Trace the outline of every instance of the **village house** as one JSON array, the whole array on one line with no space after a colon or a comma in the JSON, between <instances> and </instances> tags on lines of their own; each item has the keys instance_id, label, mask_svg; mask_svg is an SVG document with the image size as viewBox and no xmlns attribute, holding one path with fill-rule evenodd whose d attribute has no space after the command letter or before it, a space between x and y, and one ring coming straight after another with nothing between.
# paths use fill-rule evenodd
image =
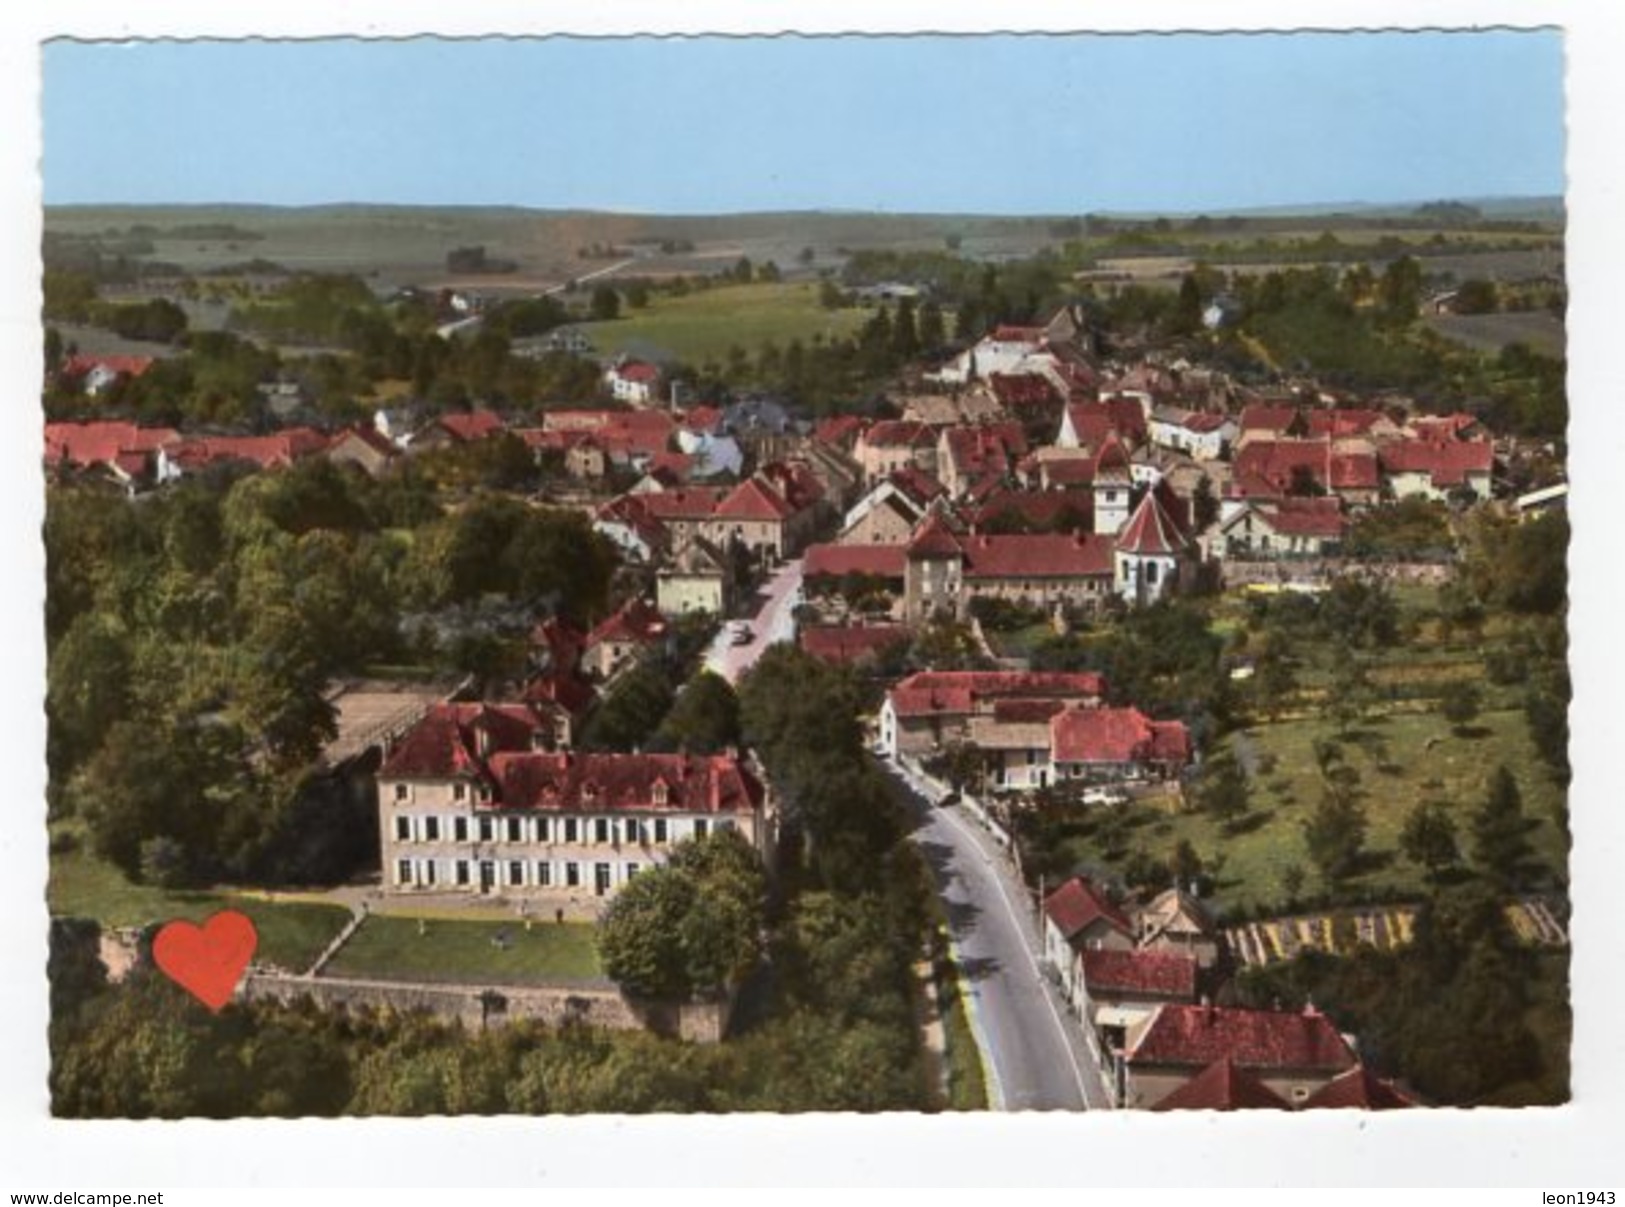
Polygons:
<instances>
[{"instance_id":1,"label":"village house","mask_svg":"<svg viewBox=\"0 0 1625 1207\"><path fill-rule=\"evenodd\" d=\"M947 744L972 740L974 717L993 717L1000 701L1036 701L1087 706L1098 705L1106 690L1102 676L1091 672L967 671L921 671L892 686L881 706L879 721L879 749L886 757L925 755Z\"/></svg>"},{"instance_id":2,"label":"village house","mask_svg":"<svg viewBox=\"0 0 1625 1207\"><path fill-rule=\"evenodd\" d=\"M44 460L47 468L59 470L65 467L84 469L100 467L128 491L133 492L139 485L158 479L160 450L180 443L180 432L171 428L148 428L127 422L102 421L98 422L47 422L44 428Z\"/></svg>"},{"instance_id":3,"label":"village house","mask_svg":"<svg viewBox=\"0 0 1625 1207\"><path fill-rule=\"evenodd\" d=\"M1240 500L1222 517L1208 541L1209 553L1217 559L1236 558L1250 559L1319 558L1339 555L1348 524L1338 497L1289 497L1270 501Z\"/></svg>"},{"instance_id":4,"label":"village house","mask_svg":"<svg viewBox=\"0 0 1625 1207\"><path fill-rule=\"evenodd\" d=\"M731 608L735 591L733 567L726 553L706 538L697 536L692 539L657 571L656 605L662 615L673 617L694 613L708 613L717 617L727 616Z\"/></svg>"},{"instance_id":5,"label":"village house","mask_svg":"<svg viewBox=\"0 0 1625 1207\"><path fill-rule=\"evenodd\" d=\"M638 406L647 406L657 399L660 390L661 372L657 366L648 362L632 359L622 359L605 372L605 382L615 400Z\"/></svg>"},{"instance_id":6,"label":"village house","mask_svg":"<svg viewBox=\"0 0 1625 1207\"><path fill-rule=\"evenodd\" d=\"M842 543L861 545L882 544L907 544L933 501L944 496L944 489L935 478L919 470L910 468L896 471L872 487L844 516L838 540Z\"/></svg>"},{"instance_id":7,"label":"village house","mask_svg":"<svg viewBox=\"0 0 1625 1207\"><path fill-rule=\"evenodd\" d=\"M1165 449L1186 454L1198 461L1218 460L1226 456L1239 433L1239 427L1235 419L1227 415L1186 409L1171 405L1153 407L1149 425L1149 436L1152 444Z\"/></svg>"},{"instance_id":8,"label":"village house","mask_svg":"<svg viewBox=\"0 0 1625 1207\"><path fill-rule=\"evenodd\" d=\"M1228 497L1274 500L1293 495L1334 494L1350 506L1370 506L1379 500L1381 485L1377 455L1374 451L1343 451L1330 439L1271 439L1263 437L1237 445Z\"/></svg>"},{"instance_id":9,"label":"village house","mask_svg":"<svg viewBox=\"0 0 1625 1207\"><path fill-rule=\"evenodd\" d=\"M852 455L862 472L865 483L870 484L887 477L899 469L916 468L934 476L937 472L937 431L924 423L886 420L873 424L861 433L854 445Z\"/></svg>"},{"instance_id":10,"label":"village house","mask_svg":"<svg viewBox=\"0 0 1625 1207\"><path fill-rule=\"evenodd\" d=\"M373 427L358 425L343 430L334 436L322 454L328 460L336 464L351 466L375 479L384 477L400 459L400 453L396 446Z\"/></svg>"},{"instance_id":11,"label":"village house","mask_svg":"<svg viewBox=\"0 0 1625 1207\"><path fill-rule=\"evenodd\" d=\"M1113 548L1111 538L1088 534L956 534L940 515L931 515L908 544L905 577L905 618L919 623L941 612L960 619L968 614L970 602L978 598L1001 598L1051 610L1062 607L1096 607L1110 595L1113 587Z\"/></svg>"},{"instance_id":12,"label":"village house","mask_svg":"<svg viewBox=\"0 0 1625 1207\"><path fill-rule=\"evenodd\" d=\"M1219 1060L1229 1059L1289 1104L1302 1105L1335 1078L1353 1068L1357 1061L1349 1044L1326 1016L1311 1008L1299 1012L1259 1010L1173 1003L1162 1006L1126 1031L1121 1056L1113 1059L1106 1075L1119 1107L1150 1108Z\"/></svg>"},{"instance_id":13,"label":"village house","mask_svg":"<svg viewBox=\"0 0 1625 1207\"><path fill-rule=\"evenodd\" d=\"M1493 445L1491 441L1436 440L1400 440L1382 446L1378 454L1385 494L1396 501L1414 497L1437 501L1469 500L1473 502L1486 502L1492 497Z\"/></svg>"},{"instance_id":14,"label":"village house","mask_svg":"<svg viewBox=\"0 0 1625 1207\"><path fill-rule=\"evenodd\" d=\"M939 435L936 461L938 478L951 498L960 498L988 485L996 485L1009 477L1018 459L1027 452L1027 443L1020 424L1015 422L944 428Z\"/></svg>"},{"instance_id":15,"label":"village house","mask_svg":"<svg viewBox=\"0 0 1625 1207\"><path fill-rule=\"evenodd\" d=\"M1144 443L1148 435L1145 411L1136 399L1117 398L1109 401L1076 403L1069 404L1064 410L1054 443L1057 448L1097 451L1110 436L1131 447Z\"/></svg>"},{"instance_id":16,"label":"village house","mask_svg":"<svg viewBox=\"0 0 1625 1207\"><path fill-rule=\"evenodd\" d=\"M711 523L719 504L729 492L724 487L689 486L675 489L663 489L622 496L622 500L634 500L643 511L661 524L668 534L670 548L681 548L696 536L705 536L726 549L725 543L717 540Z\"/></svg>"},{"instance_id":17,"label":"village house","mask_svg":"<svg viewBox=\"0 0 1625 1207\"><path fill-rule=\"evenodd\" d=\"M625 557L637 563L651 564L659 561L669 547L670 535L665 525L655 518L645 503L646 495L629 494L609 501L599 507L594 516L593 529L610 540Z\"/></svg>"},{"instance_id":18,"label":"village house","mask_svg":"<svg viewBox=\"0 0 1625 1207\"><path fill-rule=\"evenodd\" d=\"M1079 953L1089 950L1133 951L1133 926L1129 919L1094 882L1085 877L1075 875L1044 897L1042 904L1044 957L1060 981L1067 1002L1077 1003L1081 997Z\"/></svg>"},{"instance_id":19,"label":"village house","mask_svg":"<svg viewBox=\"0 0 1625 1207\"><path fill-rule=\"evenodd\" d=\"M1041 350L1047 337L1044 327L1007 325L998 326L969 349L932 374L927 374L928 379L954 384L963 384L997 373L1003 374L1013 372L1026 360Z\"/></svg>"},{"instance_id":20,"label":"village house","mask_svg":"<svg viewBox=\"0 0 1625 1207\"><path fill-rule=\"evenodd\" d=\"M122 379L134 379L143 376L156 363L155 358L148 356L96 356L77 354L64 361L58 371L59 380L78 389L88 397L97 397Z\"/></svg>"},{"instance_id":21,"label":"village house","mask_svg":"<svg viewBox=\"0 0 1625 1207\"><path fill-rule=\"evenodd\" d=\"M773 487L754 477L742 482L720 500L705 525L705 534L719 546L729 547L736 543L760 557L776 561L786 557L789 522L797 513L788 501Z\"/></svg>"},{"instance_id":22,"label":"village house","mask_svg":"<svg viewBox=\"0 0 1625 1207\"><path fill-rule=\"evenodd\" d=\"M265 436L205 436L185 438L161 447L157 453L156 477L161 482L173 481L216 464L243 462L264 470L289 467L299 461L323 452L330 442L327 436L310 428L287 428Z\"/></svg>"},{"instance_id":23,"label":"village house","mask_svg":"<svg viewBox=\"0 0 1625 1207\"><path fill-rule=\"evenodd\" d=\"M1137 943L1141 950L1184 955L1194 959L1201 970L1211 969L1218 961L1220 952L1216 925L1211 913L1197 897L1176 886L1165 890L1135 911Z\"/></svg>"},{"instance_id":24,"label":"village house","mask_svg":"<svg viewBox=\"0 0 1625 1207\"><path fill-rule=\"evenodd\" d=\"M1177 953L1083 947L1072 951L1076 996L1071 1000L1086 1041L1098 1064L1105 1070L1121 1055L1125 1035L1165 1004L1190 1004L1197 1000L1198 966L1193 958Z\"/></svg>"},{"instance_id":25,"label":"village house","mask_svg":"<svg viewBox=\"0 0 1625 1207\"><path fill-rule=\"evenodd\" d=\"M1153 721L1134 707L1079 707L1074 705L1058 711L1047 720L1048 774L1054 783L1079 781L1093 783L1176 777L1189 765L1193 753L1187 727L1180 721Z\"/></svg>"},{"instance_id":26,"label":"village house","mask_svg":"<svg viewBox=\"0 0 1625 1207\"><path fill-rule=\"evenodd\" d=\"M469 444L488 439L508 429L505 421L494 412L486 409L475 409L467 412L448 412L437 417L425 428L412 436L409 448L412 453Z\"/></svg>"},{"instance_id":27,"label":"village house","mask_svg":"<svg viewBox=\"0 0 1625 1207\"><path fill-rule=\"evenodd\" d=\"M606 680L646 650L665 643L668 632L666 621L657 608L641 599L632 598L588 633L583 650L582 665L584 670L602 681Z\"/></svg>"},{"instance_id":28,"label":"village house","mask_svg":"<svg viewBox=\"0 0 1625 1207\"><path fill-rule=\"evenodd\" d=\"M438 704L388 752L378 774L378 803L385 891L391 894L491 895L578 914L599 906L642 871L666 862L677 843L725 830L737 830L770 866L776 841L777 806L756 769L736 755L579 754L553 748L551 729L526 705Z\"/></svg>"},{"instance_id":29,"label":"village house","mask_svg":"<svg viewBox=\"0 0 1625 1207\"><path fill-rule=\"evenodd\" d=\"M1291 1110L1289 1104L1251 1072L1239 1066L1229 1057L1223 1057L1161 1099L1150 1110L1161 1112L1180 1110L1228 1111L1245 1110Z\"/></svg>"}]
</instances>

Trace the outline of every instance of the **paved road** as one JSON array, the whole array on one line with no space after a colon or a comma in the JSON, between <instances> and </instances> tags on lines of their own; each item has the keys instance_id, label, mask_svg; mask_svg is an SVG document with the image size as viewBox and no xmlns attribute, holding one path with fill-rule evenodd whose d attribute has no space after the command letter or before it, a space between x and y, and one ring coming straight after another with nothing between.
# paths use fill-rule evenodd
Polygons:
<instances>
[{"instance_id":1,"label":"paved road","mask_svg":"<svg viewBox=\"0 0 1625 1207\"><path fill-rule=\"evenodd\" d=\"M793 609L801 601L802 561L798 559L782 565L770 576L763 591L757 594L754 612L741 618L751 629L753 638L747 643L735 645L732 638L732 621L726 622L707 651L704 666L734 685L752 667L769 645L782 641L794 641Z\"/></svg>"},{"instance_id":2,"label":"paved road","mask_svg":"<svg viewBox=\"0 0 1625 1207\"><path fill-rule=\"evenodd\" d=\"M1001 1110L1110 1109L1097 1066L1087 1049L1076 1021L1068 1016L1057 991L1039 969L1040 942L1024 890L999 847L961 809L933 807L924 791L904 770L886 760L882 763L899 781L921 825L913 835L935 871L948 916L951 936L969 998L972 1025L990 1075L990 1105Z\"/></svg>"}]
</instances>

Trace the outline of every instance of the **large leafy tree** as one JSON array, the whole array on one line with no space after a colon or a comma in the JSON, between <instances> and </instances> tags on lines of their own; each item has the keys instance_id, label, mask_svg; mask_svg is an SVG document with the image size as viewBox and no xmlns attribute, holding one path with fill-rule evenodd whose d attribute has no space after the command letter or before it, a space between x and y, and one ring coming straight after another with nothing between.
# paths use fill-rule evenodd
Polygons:
<instances>
[{"instance_id":1,"label":"large leafy tree","mask_svg":"<svg viewBox=\"0 0 1625 1207\"><path fill-rule=\"evenodd\" d=\"M619 892L600 921L597 940L606 973L626 990L639 996L682 999L717 992L745 976L760 957L765 882L757 855L735 831L723 831L679 847L670 862L639 876Z\"/></svg>"}]
</instances>

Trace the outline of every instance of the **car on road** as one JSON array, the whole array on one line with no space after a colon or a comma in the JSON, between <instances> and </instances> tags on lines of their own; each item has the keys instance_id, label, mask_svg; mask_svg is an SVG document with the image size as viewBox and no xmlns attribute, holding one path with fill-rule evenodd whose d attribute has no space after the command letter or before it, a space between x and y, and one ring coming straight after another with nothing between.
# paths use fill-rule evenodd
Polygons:
<instances>
[{"instance_id":1,"label":"car on road","mask_svg":"<svg viewBox=\"0 0 1625 1207\"><path fill-rule=\"evenodd\" d=\"M748 645L754 638L754 633L750 626L743 622L735 622L730 628L730 640L732 645Z\"/></svg>"}]
</instances>

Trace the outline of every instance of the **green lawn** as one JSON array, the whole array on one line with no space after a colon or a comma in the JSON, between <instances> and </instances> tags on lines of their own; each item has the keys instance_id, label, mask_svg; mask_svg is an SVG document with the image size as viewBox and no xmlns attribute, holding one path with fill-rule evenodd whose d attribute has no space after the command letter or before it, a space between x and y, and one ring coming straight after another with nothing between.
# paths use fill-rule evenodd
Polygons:
<instances>
[{"instance_id":1,"label":"green lawn","mask_svg":"<svg viewBox=\"0 0 1625 1207\"><path fill-rule=\"evenodd\" d=\"M602 353L629 351L651 353L657 349L690 363L725 362L730 348L737 346L753 354L760 345L772 339L783 349L795 337L809 344L815 335L833 338L852 334L868 319L869 311L859 308L828 310L819 305L817 287L809 284L755 284L718 287L678 297L656 295L646 309L623 309L623 317L612 322L584 324L582 328Z\"/></svg>"},{"instance_id":2,"label":"green lawn","mask_svg":"<svg viewBox=\"0 0 1625 1207\"><path fill-rule=\"evenodd\" d=\"M260 939L255 959L296 971L305 970L349 920L349 911L339 906L302 902L273 901L227 891L174 892L132 883L115 868L82 849L52 855L47 897L51 914L94 918L107 927L140 927L177 918L197 922L222 909L231 908L246 914L254 923Z\"/></svg>"},{"instance_id":3,"label":"green lawn","mask_svg":"<svg viewBox=\"0 0 1625 1207\"><path fill-rule=\"evenodd\" d=\"M594 927L589 924L536 921L528 932L522 922L427 920L375 914L367 919L324 970L327 975L444 982L468 982L517 985L603 977L594 944ZM508 937L506 948L493 942L500 934Z\"/></svg>"},{"instance_id":4,"label":"green lawn","mask_svg":"<svg viewBox=\"0 0 1625 1207\"><path fill-rule=\"evenodd\" d=\"M988 1098L981 1052L976 1042L965 1002L965 991L957 968L949 958L938 958L937 972L949 1070L949 1109L957 1111L988 1110Z\"/></svg>"}]
</instances>

